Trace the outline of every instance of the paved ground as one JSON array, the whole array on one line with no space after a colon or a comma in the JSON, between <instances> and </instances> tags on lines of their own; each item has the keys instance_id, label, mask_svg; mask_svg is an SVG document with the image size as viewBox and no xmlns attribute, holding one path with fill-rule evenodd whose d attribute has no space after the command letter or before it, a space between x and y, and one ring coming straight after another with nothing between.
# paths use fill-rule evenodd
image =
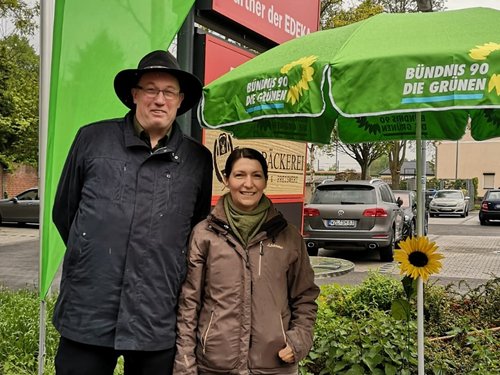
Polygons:
<instances>
[{"instance_id":1,"label":"paved ground","mask_svg":"<svg viewBox=\"0 0 500 375\"><path fill-rule=\"evenodd\" d=\"M23 288L38 288L39 250L39 233L36 227L18 227L1 225L0 228L0 284L14 289Z\"/></svg>"},{"instance_id":2,"label":"paved ground","mask_svg":"<svg viewBox=\"0 0 500 375\"><path fill-rule=\"evenodd\" d=\"M462 291L466 291L470 288L474 288L496 277L500 277L500 237L492 236L469 236L451 235L441 236L429 234L429 238L437 244L445 257L442 262L443 268L439 274L431 276L430 280L445 285L453 283ZM400 272L398 264L394 262L390 263L381 263L362 261L356 263L353 272L332 278L318 279L319 284L334 282L341 284L356 284L362 282L367 276L367 270L377 270L382 273L398 276ZM329 255L326 251L322 254Z\"/></svg>"},{"instance_id":3,"label":"paved ground","mask_svg":"<svg viewBox=\"0 0 500 375\"><path fill-rule=\"evenodd\" d=\"M494 277L500 277L500 237L490 236L431 235L430 239L436 242L445 256L441 273L430 279L437 279L441 284L458 283L462 280L466 281L469 286L474 287ZM37 288L38 284L39 255L39 244L38 231L36 227L20 227L0 226L0 284L13 288ZM395 263L381 263L375 260L369 260L353 261L357 264L345 262L337 269L335 263L325 270L325 276L317 279L319 284L335 282L341 284L356 284L366 278L368 270L378 270L385 274L399 275L399 266ZM53 284L54 291L58 289L60 275L59 271ZM322 255L330 255L324 251Z\"/></svg>"}]
</instances>

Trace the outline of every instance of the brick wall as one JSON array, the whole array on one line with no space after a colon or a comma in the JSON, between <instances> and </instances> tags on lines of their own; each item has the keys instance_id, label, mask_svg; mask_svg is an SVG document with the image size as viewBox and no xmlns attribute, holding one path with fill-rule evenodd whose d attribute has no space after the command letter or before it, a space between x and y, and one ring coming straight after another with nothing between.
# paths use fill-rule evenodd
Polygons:
<instances>
[{"instance_id":1,"label":"brick wall","mask_svg":"<svg viewBox=\"0 0 500 375\"><path fill-rule=\"evenodd\" d=\"M0 173L1 181L0 192L2 199L5 195L7 192L8 197L12 197L18 194L27 189L38 186L38 173L36 168L30 166L24 165L18 165L13 168L13 172L7 173L4 169Z\"/></svg>"}]
</instances>

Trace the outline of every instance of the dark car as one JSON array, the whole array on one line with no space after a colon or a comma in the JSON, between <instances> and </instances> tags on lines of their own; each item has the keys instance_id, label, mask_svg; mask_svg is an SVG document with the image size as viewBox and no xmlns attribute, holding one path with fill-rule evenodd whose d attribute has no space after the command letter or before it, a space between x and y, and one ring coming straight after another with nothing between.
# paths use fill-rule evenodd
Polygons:
<instances>
[{"instance_id":1,"label":"dark car","mask_svg":"<svg viewBox=\"0 0 500 375\"><path fill-rule=\"evenodd\" d=\"M27 223L39 223L39 203L38 188L31 188L10 199L4 199L0 200L0 223L8 222Z\"/></svg>"},{"instance_id":2,"label":"dark car","mask_svg":"<svg viewBox=\"0 0 500 375\"><path fill-rule=\"evenodd\" d=\"M480 225L486 225L492 220L500 220L500 189L490 189L492 190L487 190L482 200L479 215Z\"/></svg>"},{"instance_id":3,"label":"dark car","mask_svg":"<svg viewBox=\"0 0 500 375\"><path fill-rule=\"evenodd\" d=\"M437 190L433 189L429 189L425 191L425 203L426 209L429 209L429 206L430 202L433 198L436 193Z\"/></svg>"},{"instance_id":4,"label":"dark car","mask_svg":"<svg viewBox=\"0 0 500 375\"><path fill-rule=\"evenodd\" d=\"M311 202L304 207L304 223L303 232L307 247L310 255L318 255L318 248L337 249L355 249L378 250L381 261L392 261L395 244L402 239L403 214L389 185L380 180L372 181L336 181L323 183L317 187L311 198Z\"/></svg>"},{"instance_id":5,"label":"dark car","mask_svg":"<svg viewBox=\"0 0 500 375\"><path fill-rule=\"evenodd\" d=\"M418 215L417 204L417 192L410 190L392 190L397 200L401 200L401 207L404 213L403 240L411 236L413 237L417 235L417 219ZM423 234L427 236L428 230L428 210L424 206L424 223Z\"/></svg>"}]
</instances>

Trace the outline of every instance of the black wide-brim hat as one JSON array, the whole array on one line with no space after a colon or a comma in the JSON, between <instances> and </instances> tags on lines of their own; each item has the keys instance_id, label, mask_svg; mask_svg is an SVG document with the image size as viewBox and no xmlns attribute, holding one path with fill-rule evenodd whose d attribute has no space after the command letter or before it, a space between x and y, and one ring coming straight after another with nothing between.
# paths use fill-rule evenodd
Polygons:
<instances>
[{"instance_id":1,"label":"black wide-brim hat","mask_svg":"<svg viewBox=\"0 0 500 375\"><path fill-rule=\"evenodd\" d=\"M116 76L114 80L114 85L115 91L118 97L128 108L133 109L135 108L131 91L132 88L136 87L141 76L145 73L155 71L159 71L169 73L178 79L180 87L180 91L184 94L184 98L177 112L177 116L186 112L196 105L200 98L202 93L202 85L199 79L191 73L181 70L177 61L171 53L162 50L158 50L149 53L140 60L137 69L128 69L120 71Z\"/></svg>"}]
</instances>

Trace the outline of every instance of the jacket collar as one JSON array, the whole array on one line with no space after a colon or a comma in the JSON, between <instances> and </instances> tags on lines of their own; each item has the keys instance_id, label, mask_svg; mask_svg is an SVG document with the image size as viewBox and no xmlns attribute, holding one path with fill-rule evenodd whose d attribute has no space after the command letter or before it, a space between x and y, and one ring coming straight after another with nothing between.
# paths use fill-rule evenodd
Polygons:
<instances>
[{"instance_id":1,"label":"jacket collar","mask_svg":"<svg viewBox=\"0 0 500 375\"><path fill-rule=\"evenodd\" d=\"M176 121L174 121L170 135L165 146L155 151L155 153L162 154L171 154L175 160L180 162L178 154L176 155L181 144L183 140L184 136L180 127ZM126 115L124 119L125 123L124 130L124 141L126 147L144 147L144 142L140 138L136 136L134 128L134 121L135 111L131 109Z\"/></svg>"}]
</instances>

